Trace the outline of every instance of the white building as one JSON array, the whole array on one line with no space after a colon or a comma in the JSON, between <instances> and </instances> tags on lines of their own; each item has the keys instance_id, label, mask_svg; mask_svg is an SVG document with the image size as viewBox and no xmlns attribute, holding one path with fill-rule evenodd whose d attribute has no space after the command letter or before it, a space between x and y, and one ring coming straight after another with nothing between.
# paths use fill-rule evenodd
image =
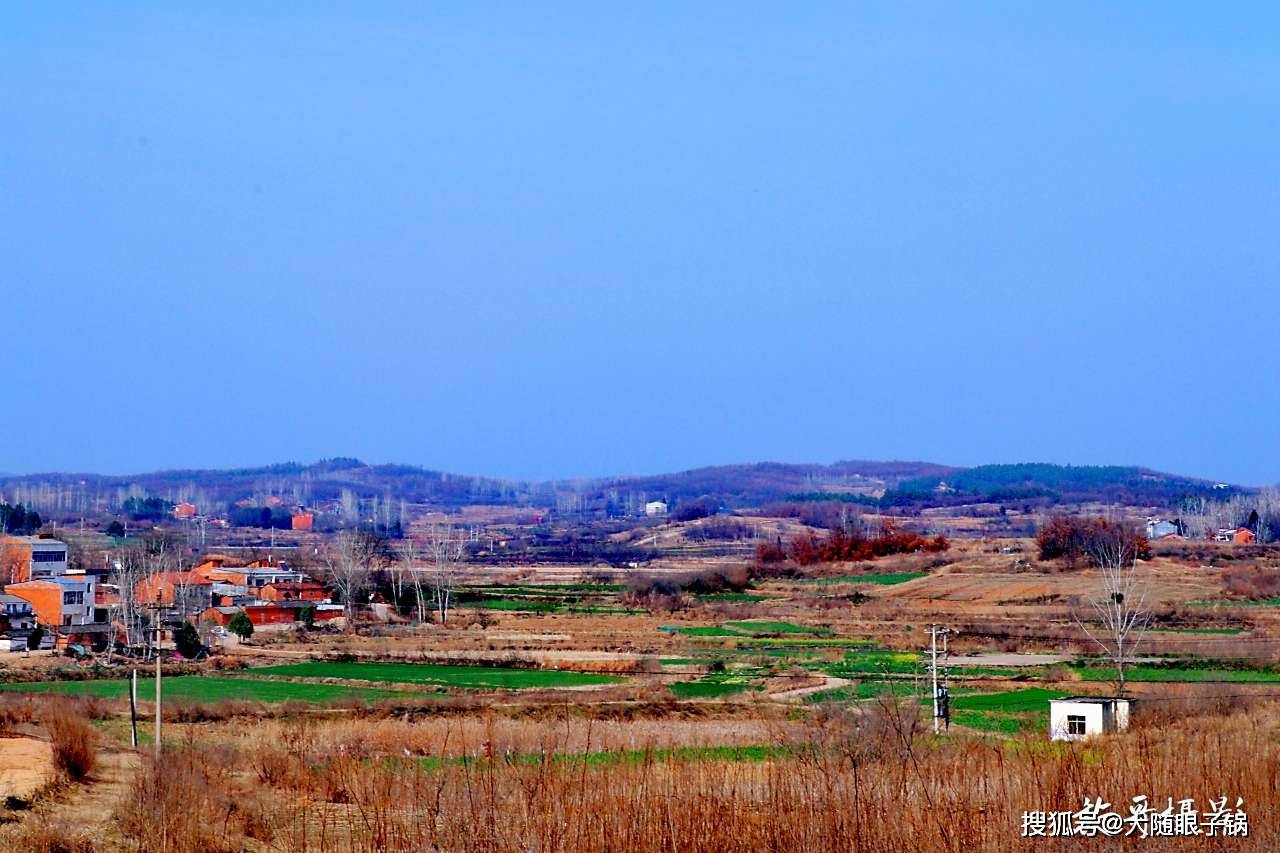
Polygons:
<instances>
[{"instance_id":1,"label":"white building","mask_svg":"<svg viewBox=\"0 0 1280 853\"><path fill-rule=\"evenodd\" d=\"M69 551L67 544L55 539L36 536L0 536L0 557L15 580L21 581L61 577L68 573Z\"/></svg>"},{"instance_id":2,"label":"white building","mask_svg":"<svg viewBox=\"0 0 1280 853\"><path fill-rule=\"evenodd\" d=\"M1052 740L1079 740L1098 734L1109 733L1126 729L1129 722L1130 700L1116 697L1075 696L1050 701L1050 736Z\"/></svg>"},{"instance_id":3,"label":"white building","mask_svg":"<svg viewBox=\"0 0 1280 853\"><path fill-rule=\"evenodd\" d=\"M1153 517L1148 519L1146 525L1146 535L1149 540L1155 540L1167 537L1179 537L1183 534L1180 527L1177 523Z\"/></svg>"},{"instance_id":4,"label":"white building","mask_svg":"<svg viewBox=\"0 0 1280 853\"><path fill-rule=\"evenodd\" d=\"M664 501L656 500L645 503L645 515L650 517L667 515L668 511L668 504Z\"/></svg>"}]
</instances>

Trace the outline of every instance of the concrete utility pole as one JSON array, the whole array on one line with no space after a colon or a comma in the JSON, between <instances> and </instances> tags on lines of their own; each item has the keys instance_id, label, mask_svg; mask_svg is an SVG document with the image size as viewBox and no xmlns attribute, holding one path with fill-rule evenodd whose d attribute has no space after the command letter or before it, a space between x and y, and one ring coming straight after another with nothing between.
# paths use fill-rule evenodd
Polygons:
<instances>
[{"instance_id":1,"label":"concrete utility pole","mask_svg":"<svg viewBox=\"0 0 1280 853\"><path fill-rule=\"evenodd\" d=\"M162 698L161 671L161 656L159 648L160 634L160 628L157 623L156 632L156 647L155 652L156 662L155 685L155 750L156 758L159 759L162 746L161 732L162 720L161 702Z\"/></svg>"},{"instance_id":2,"label":"concrete utility pole","mask_svg":"<svg viewBox=\"0 0 1280 853\"><path fill-rule=\"evenodd\" d=\"M131 671L130 690L131 735L131 747L136 749L138 745L137 722L137 692L138 676L137 669L135 668Z\"/></svg>"},{"instance_id":3,"label":"concrete utility pole","mask_svg":"<svg viewBox=\"0 0 1280 853\"><path fill-rule=\"evenodd\" d=\"M153 653L155 657L156 668L155 675L155 756L159 759L162 746L161 732L162 722L162 714L161 653L160 646L162 623L162 591L157 590L155 604L151 606L153 610Z\"/></svg>"},{"instance_id":4,"label":"concrete utility pole","mask_svg":"<svg viewBox=\"0 0 1280 853\"><path fill-rule=\"evenodd\" d=\"M945 717L949 730L949 694L945 684L939 686L938 669L938 638L943 637L943 648L944 668L947 651L947 637L949 629L935 624L930 626L929 631L931 642L931 660L930 667L933 703L933 730L935 734L940 734L941 722Z\"/></svg>"}]
</instances>

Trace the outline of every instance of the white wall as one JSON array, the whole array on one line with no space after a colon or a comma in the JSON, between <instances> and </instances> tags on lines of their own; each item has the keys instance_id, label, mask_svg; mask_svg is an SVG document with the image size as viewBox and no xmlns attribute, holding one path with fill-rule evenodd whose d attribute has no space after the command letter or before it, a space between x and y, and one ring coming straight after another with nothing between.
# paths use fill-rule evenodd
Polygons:
<instances>
[{"instance_id":1,"label":"white wall","mask_svg":"<svg viewBox=\"0 0 1280 853\"><path fill-rule=\"evenodd\" d=\"M1099 703L1081 703L1051 702L1050 733L1052 740L1078 740L1104 731L1104 706ZM1068 734L1067 716L1085 716L1086 736Z\"/></svg>"},{"instance_id":2,"label":"white wall","mask_svg":"<svg viewBox=\"0 0 1280 853\"><path fill-rule=\"evenodd\" d=\"M1077 740L1097 734L1127 729L1129 723L1130 701L1123 699L1117 699L1108 704L1097 702L1083 702L1055 701L1050 703L1050 735L1053 740ZM1068 716L1083 716L1085 720L1085 735L1068 735Z\"/></svg>"}]
</instances>

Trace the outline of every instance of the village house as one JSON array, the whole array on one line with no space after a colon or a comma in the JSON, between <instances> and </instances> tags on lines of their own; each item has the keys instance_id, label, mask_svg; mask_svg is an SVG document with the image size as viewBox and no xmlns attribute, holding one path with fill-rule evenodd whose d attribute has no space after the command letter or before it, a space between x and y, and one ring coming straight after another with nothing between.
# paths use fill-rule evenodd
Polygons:
<instances>
[{"instance_id":1,"label":"village house","mask_svg":"<svg viewBox=\"0 0 1280 853\"><path fill-rule=\"evenodd\" d=\"M191 519L196 517L198 513L197 507L193 504L188 502L180 502L174 505L172 512L173 517L177 519Z\"/></svg>"},{"instance_id":2,"label":"village house","mask_svg":"<svg viewBox=\"0 0 1280 853\"><path fill-rule=\"evenodd\" d=\"M1149 540L1155 540L1169 538L1180 538L1183 534L1183 530L1180 524L1176 522L1158 518L1148 518L1146 525L1146 535Z\"/></svg>"},{"instance_id":3,"label":"village house","mask_svg":"<svg viewBox=\"0 0 1280 853\"><path fill-rule=\"evenodd\" d=\"M1080 740L1094 735L1126 730L1129 722L1130 700L1116 697L1076 696L1050 700L1050 736L1052 740Z\"/></svg>"},{"instance_id":4,"label":"village house","mask_svg":"<svg viewBox=\"0 0 1280 853\"><path fill-rule=\"evenodd\" d=\"M668 514L668 504L664 501L656 500L645 503L645 515L651 517L664 516Z\"/></svg>"},{"instance_id":5,"label":"village house","mask_svg":"<svg viewBox=\"0 0 1280 853\"><path fill-rule=\"evenodd\" d=\"M340 605L308 602L304 601L288 601L246 605L242 607L230 606L219 606L211 607L201 614L200 621L225 627L237 613L243 611L256 628L266 626L286 626L302 621L302 610L310 609L316 622L324 622L344 616L344 608Z\"/></svg>"},{"instance_id":6,"label":"village house","mask_svg":"<svg viewBox=\"0 0 1280 853\"><path fill-rule=\"evenodd\" d=\"M221 569L229 562L231 558L224 555L216 554L207 554L203 560L192 569L193 572L210 578L212 574L215 570Z\"/></svg>"},{"instance_id":7,"label":"village house","mask_svg":"<svg viewBox=\"0 0 1280 853\"><path fill-rule=\"evenodd\" d=\"M8 632L15 631L31 631L36 625L34 612L30 601L19 596L8 594L0 594L0 631Z\"/></svg>"},{"instance_id":8,"label":"village house","mask_svg":"<svg viewBox=\"0 0 1280 853\"><path fill-rule=\"evenodd\" d=\"M85 626L95 624L95 607L96 577L89 575L57 577L7 584L4 589L5 594L21 597L30 603L39 624L52 627Z\"/></svg>"},{"instance_id":9,"label":"village house","mask_svg":"<svg viewBox=\"0 0 1280 853\"><path fill-rule=\"evenodd\" d=\"M140 604L156 604L190 613L201 612L212 604L214 580L193 571L176 572L171 570L140 579L134 586L134 600Z\"/></svg>"},{"instance_id":10,"label":"village house","mask_svg":"<svg viewBox=\"0 0 1280 853\"><path fill-rule=\"evenodd\" d=\"M283 582L271 584L262 587L258 594L261 599L272 602L299 601L321 602L329 600L324 585L311 581L302 582Z\"/></svg>"},{"instance_id":11,"label":"village house","mask_svg":"<svg viewBox=\"0 0 1280 853\"><path fill-rule=\"evenodd\" d=\"M39 536L0 536L0 581L18 583L32 580L62 576L68 572L69 551L66 544L56 539Z\"/></svg>"},{"instance_id":12,"label":"village house","mask_svg":"<svg viewBox=\"0 0 1280 853\"><path fill-rule=\"evenodd\" d=\"M1217 542L1248 545L1255 544L1256 538L1254 532L1247 527L1242 526L1233 528L1219 528L1215 533L1211 534L1212 540Z\"/></svg>"}]
</instances>

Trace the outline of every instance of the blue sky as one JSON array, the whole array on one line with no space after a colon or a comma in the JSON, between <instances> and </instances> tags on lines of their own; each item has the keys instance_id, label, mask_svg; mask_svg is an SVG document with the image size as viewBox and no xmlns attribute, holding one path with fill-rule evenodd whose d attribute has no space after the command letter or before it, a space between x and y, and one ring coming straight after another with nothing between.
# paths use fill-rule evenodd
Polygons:
<instances>
[{"instance_id":1,"label":"blue sky","mask_svg":"<svg viewBox=\"0 0 1280 853\"><path fill-rule=\"evenodd\" d=\"M137 471L163 467L226 466L343 455L500 476L535 477L651 472L733 461L910 458L964 464L1004 461L1135 464L1252 484L1280 481L1278 361L1280 225L1280 14L1272 4L1234 4L1229 15L1202 4L808 4L800 11L777 4L369 4L277 4L37 4L0 11L0 283L9 368L0 387L0 471Z\"/></svg>"}]
</instances>

